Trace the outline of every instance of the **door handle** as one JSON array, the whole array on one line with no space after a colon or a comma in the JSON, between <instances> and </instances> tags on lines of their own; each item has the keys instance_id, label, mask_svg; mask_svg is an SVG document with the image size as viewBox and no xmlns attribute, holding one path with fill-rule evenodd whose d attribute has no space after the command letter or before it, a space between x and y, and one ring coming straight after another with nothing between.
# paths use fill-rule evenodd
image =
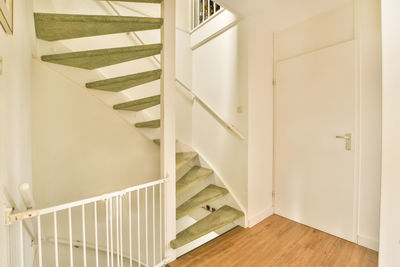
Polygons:
<instances>
[{"instance_id":1,"label":"door handle","mask_svg":"<svg viewBox=\"0 0 400 267\"><path fill-rule=\"evenodd\" d=\"M336 136L337 139L344 139L345 141L345 148L347 151L351 151L352 145L352 134L350 133L348 133L343 136Z\"/></svg>"}]
</instances>

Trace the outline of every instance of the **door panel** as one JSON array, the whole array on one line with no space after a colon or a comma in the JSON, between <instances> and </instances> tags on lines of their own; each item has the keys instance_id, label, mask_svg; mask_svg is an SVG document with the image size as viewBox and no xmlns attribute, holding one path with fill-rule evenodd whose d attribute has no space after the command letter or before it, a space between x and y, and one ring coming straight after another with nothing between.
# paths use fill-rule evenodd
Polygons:
<instances>
[{"instance_id":1,"label":"door panel","mask_svg":"<svg viewBox=\"0 0 400 267\"><path fill-rule=\"evenodd\" d=\"M340 237L349 240L353 241L354 166L355 120L355 90L356 86L355 57L355 41L346 43L277 63L276 90L276 101L275 206L276 213L280 215ZM347 134L352 133L352 145L351 152L345 149L345 140L335 138Z\"/></svg>"}]
</instances>

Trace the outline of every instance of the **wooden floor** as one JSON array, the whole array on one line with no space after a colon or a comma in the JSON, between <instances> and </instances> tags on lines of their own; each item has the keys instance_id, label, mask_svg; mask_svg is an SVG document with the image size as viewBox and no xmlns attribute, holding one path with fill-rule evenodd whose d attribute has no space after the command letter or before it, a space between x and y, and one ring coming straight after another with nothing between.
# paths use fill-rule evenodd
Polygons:
<instances>
[{"instance_id":1,"label":"wooden floor","mask_svg":"<svg viewBox=\"0 0 400 267\"><path fill-rule=\"evenodd\" d=\"M212 267L216 266L220 267L227 266L255 267L260 266L334 266L377 266L378 258L377 252L371 250L306 226L297 223L276 215L274 215L250 229L246 229L239 227L187 254L170 264L171 267L186 266L199 266Z\"/></svg>"}]
</instances>

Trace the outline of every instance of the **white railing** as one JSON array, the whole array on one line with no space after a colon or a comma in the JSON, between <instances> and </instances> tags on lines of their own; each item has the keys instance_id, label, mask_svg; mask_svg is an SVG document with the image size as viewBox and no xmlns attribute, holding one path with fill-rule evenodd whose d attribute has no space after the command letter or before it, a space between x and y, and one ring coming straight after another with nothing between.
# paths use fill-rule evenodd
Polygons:
<instances>
[{"instance_id":1,"label":"white railing","mask_svg":"<svg viewBox=\"0 0 400 267\"><path fill-rule=\"evenodd\" d=\"M218 4L214 1L210 0L192 0L192 30L194 30L211 19L218 13L224 9Z\"/></svg>"},{"instance_id":2,"label":"white railing","mask_svg":"<svg viewBox=\"0 0 400 267\"><path fill-rule=\"evenodd\" d=\"M21 266L27 264L24 258L24 239L23 222L32 221L37 225L37 238L33 242L37 245L38 259L33 266L97 266L117 267L130 266L162 266L166 263L165 252L167 247L164 235L164 229L166 217L164 206L166 191L164 185L167 179L157 181L87 199L39 210L34 210L13 214L6 214L6 225L19 223L19 235L21 262Z\"/></svg>"}]
</instances>

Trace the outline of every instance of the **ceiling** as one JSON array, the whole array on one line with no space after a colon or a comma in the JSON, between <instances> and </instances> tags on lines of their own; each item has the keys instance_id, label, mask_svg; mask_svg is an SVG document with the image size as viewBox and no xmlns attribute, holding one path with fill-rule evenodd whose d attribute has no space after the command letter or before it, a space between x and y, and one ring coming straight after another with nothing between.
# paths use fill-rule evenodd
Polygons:
<instances>
[{"instance_id":1,"label":"ceiling","mask_svg":"<svg viewBox=\"0 0 400 267\"><path fill-rule=\"evenodd\" d=\"M228 9L241 16L250 16L254 15L263 16L267 26L274 30L280 30L290 26L336 7L342 4L354 0L249 0L245 1L241 0L218 0L219 3Z\"/></svg>"}]
</instances>

